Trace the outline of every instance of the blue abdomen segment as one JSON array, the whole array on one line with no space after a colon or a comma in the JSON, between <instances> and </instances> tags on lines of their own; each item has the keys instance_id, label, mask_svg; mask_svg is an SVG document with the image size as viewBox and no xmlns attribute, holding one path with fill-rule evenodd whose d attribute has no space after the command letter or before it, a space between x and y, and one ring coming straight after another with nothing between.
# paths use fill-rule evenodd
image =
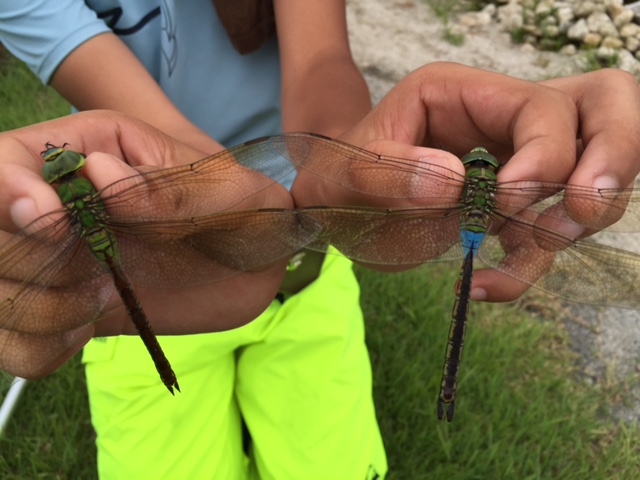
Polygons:
<instances>
[{"instance_id":1,"label":"blue abdomen segment","mask_svg":"<svg viewBox=\"0 0 640 480\"><path fill-rule=\"evenodd\" d=\"M485 232L476 232L466 229L461 229L461 241L463 250L463 254L465 258L470 250L472 253L472 257L475 257L478 249L485 235Z\"/></svg>"}]
</instances>

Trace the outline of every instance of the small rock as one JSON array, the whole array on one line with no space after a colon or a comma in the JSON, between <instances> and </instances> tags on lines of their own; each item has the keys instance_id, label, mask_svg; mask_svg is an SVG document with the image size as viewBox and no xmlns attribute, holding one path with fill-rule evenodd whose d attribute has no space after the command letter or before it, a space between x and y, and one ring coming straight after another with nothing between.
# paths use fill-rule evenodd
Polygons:
<instances>
[{"instance_id":1,"label":"small rock","mask_svg":"<svg viewBox=\"0 0 640 480\"><path fill-rule=\"evenodd\" d=\"M629 24L633 21L634 17L634 12L629 9L623 9L621 12L613 14L612 12L611 16L614 24L618 29L625 25Z\"/></svg>"},{"instance_id":2,"label":"small rock","mask_svg":"<svg viewBox=\"0 0 640 480\"><path fill-rule=\"evenodd\" d=\"M499 21L505 30L511 32L519 30L523 27L523 19L521 14L515 14L511 15L507 15L499 17Z\"/></svg>"},{"instance_id":3,"label":"small rock","mask_svg":"<svg viewBox=\"0 0 640 480\"><path fill-rule=\"evenodd\" d=\"M449 26L447 31L449 35L455 36L459 36L464 37L468 32L469 34L469 29L464 26L460 24L453 24Z\"/></svg>"},{"instance_id":4,"label":"small rock","mask_svg":"<svg viewBox=\"0 0 640 480\"><path fill-rule=\"evenodd\" d=\"M597 11L596 3L593 1L578 1L573 4L573 9L575 16L579 18L586 17L593 13Z\"/></svg>"},{"instance_id":5,"label":"small rock","mask_svg":"<svg viewBox=\"0 0 640 480\"><path fill-rule=\"evenodd\" d=\"M523 6L516 1L511 1L506 5L498 7L496 16L497 16L499 22L503 22L503 17L518 16L522 19L523 11Z\"/></svg>"},{"instance_id":6,"label":"small rock","mask_svg":"<svg viewBox=\"0 0 640 480\"><path fill-rule=\"evenodd\" d=\"M606 12L613 17L614 17L624 11L625 9L623 0L604 0L604 4Z\"/></svg>"},{"instance_id":7,"label":"small rock","mask_svg":"<svg viewBox=\"0 0 640 480\"><path fill-rule=\"evenodd\" d=\"M541 17L545 17L550 15L554 6L554 5L553 1L544 0L537 4L534 10L535 14L540 18Z\"/></svg>"},{"instance_id":8,"label":"small rock","mask_svg":"<svg viewBox=\"0 0 640 480\"><path fill-rule=\"evenodd\" d=\"M587 24L589 31L594 33L598 33L604 36L609 36L618 37L619 34L615 26L612 21L606 13L602 12L593 12L587 19Z\"/></svg>"},{"instance_id":9,"label":"small rock","mask_svg":"<svg viewBox=\"0 0 640 480\"><path fill-rule=\"evenodd\" d=\"M631 52L635 52L639 50L640 48L640 40L636 37L632 36L625 39L625 48Z\"/></svg>"},{"instance_id":10,"label":"small rock","mask_svg":"<svg viewBox=\"0 0 640 480\"><path fill-rule=\"evenodd\" d=\"M492 18L488 13L478 12L468 12L470 13L465 13L459 16L458 21L459 24L470 29L476 28L480 28L491 24Z\"/></svg>"},{"instance_id":11,"label":"small rock","mask_svg":"<svg viewBox=\"0 0 640 480\"><path fill-rule=\"evenodd\" d=\"M526 8L523 12L523 21L525 25L534 25L536 22L535 14L533 10L527 9Z\"/></svg>"},{"instance_id":12,"label":"small rock","mask_svg":"<svg viewBox=\"0 0 640 480\"><path fill-rule=\"evenodd\" d=\"M491 18L495 15L497 8L495 4L491 3L489 3L481 10L481 14L482 13L488 14Z\"/></svg>"},{"instance_id":13,"label":"small rock","mask_svg":"<svg viewBox=\"0 0 640 480\"><path fill-rule=\"evenodd\" d=\"M572 24L575 17L573 11L571 7L559 7L556 12L556 18L558 22L559 27L562 32L566 32Z\"/></svg>"},{"instance_id":14,"label":"small rock","mask_svg":"<svg viewBox=\"0 0 640 480\"><path fill-rule=\"evenodd\" d=\"M601 46L609 48L618 49L622 48L624 44L622 40L621 39L616 37L607 36L602 39Z\"/></svg>"},{"instance_id":15,"label":"small rock","mask_svg":"<svg viewBox=\"0 0 640 480\"><path fill-rule=\"evenodd\" d=\"M482 11L477 13L477 25L480 26L486 26L492 23L492 15L488 13Z\"/></svg>"},{"instance_id":16,"label":"small rock","mask_svg":"<svg viewBox=\"0 0 640 480\"><path fill-rule=\"evenodd\" d=\"M470 13L465 13L459 16L457 24L458 23L463 26L466 27L471 28L476 26L477 24L477 17L475 12L468 12Z\"/></svg>"},{"instance_id":17,"label":"small rock","mask_svg":"<svg viewBox=\"0 0 640 480\"><path fill-rule=\"evenodd\" d=\"M530 43L523 43L525 44L521 45L520 50L522 53L531 53L536 52L536 47Z\"/></svg>"},{"instance_id":18,"label":"small rock","mask_svg":"<svg viewBox=\"0 0 640 480\"><path fill-rule=\"evenodd\" d=\"M576 54L577 50L576 46L572 44L567 44L560 48L559 53L567 56L571 56Z\"/></svg>"},{"instance_id":19,"label":"small rock","mask_svg":"<svg viewBox=\"0 0 640 480\"><path fill-rule=\"evenodd\" d=\"M617 65L619 68L637 76L640 71L640 62L635 58L633 54L625 50L621 50L618 54Z\"/></svg>"},{"instance_id":20,"label":"small rock","mask_svg":"<svg viewBox=\"0 0 640 480\"><path fill-rule=\"evenodd\" d=\"M609 61L616 57L618 55L618 51L615 49L607 47L602 47L602 46L597 48L596 53L597 58L601 60Z\"/></svg>"},{"instance_id":21,"label":"small rock","mask_svg":"<svg viewBox=\"0 0 640 480\"><path fill-rule=\"evenodd\" d=\"M572 40L583 41L584 37L589 33L589 29L586 20L582 18L567 30L567 37Z\"/></svg>"},{"instance_id":22,"label":"small rock","mask_svg":"<svg viewBox=\"0 0 640 480\"><path fill-rule=\"evenodd\" d=\"M636 36L640 36L640 25L638 25L634 23L630 23L623 26L619 29L620 36L624 38L632 37Z\"/></svg>"},{"instance_id":23,"label":"small rock","mask_svg":"<svg viewBox=\"0 0 640 480\"><path fill-rule=\"evenodd\" d=\"M595 47L599 46L601 41L602 41L603 36L597 33L589 33L583 37L582 42L584 44L589 47Z\"/></svg>"},{"instance_id":24,"label":"small rock","mask_svg":"<svg viewBox=\"0 0 640 480\"><path fill-rule=\"evenodd\" d=\"M560 34L560 28L554 25L549 25L547 26L542 28L542 35L547 38L555 38L559 36Z\"/></svg>"}]
</instances>

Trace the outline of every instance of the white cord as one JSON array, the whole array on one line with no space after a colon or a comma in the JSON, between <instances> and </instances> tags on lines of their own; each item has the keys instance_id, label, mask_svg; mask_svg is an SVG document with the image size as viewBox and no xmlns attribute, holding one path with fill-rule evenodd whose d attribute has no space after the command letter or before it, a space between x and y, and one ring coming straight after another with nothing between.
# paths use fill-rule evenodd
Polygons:
<instances>
[{"instance_id":1,"label":"white cord","mask_svg":"<svg viewBox=\"0 0 640 480\"><path fill-rule=\"evenodd\" d=\"M0 408L0 437L1 437L5 428L14 409L17 404L19 397L27 383L25 379L19 377L15 377L8 391Z\"/></svg>"}]
</instances>

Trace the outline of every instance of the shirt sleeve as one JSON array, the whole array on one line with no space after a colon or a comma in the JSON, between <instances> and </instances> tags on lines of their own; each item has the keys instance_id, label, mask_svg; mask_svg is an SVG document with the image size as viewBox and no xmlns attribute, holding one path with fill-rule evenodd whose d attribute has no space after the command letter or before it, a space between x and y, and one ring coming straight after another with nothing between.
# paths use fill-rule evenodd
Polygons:
<instances>
[{"instance_id":1,"label":"shirt sleeve","mask_svg":"<svg viewBox=\"0 0 640 480\"><path fill-rule=\"evenodd\" d=\"M48 84L57 67L75 48L94 36L111 30L82 0L28 0L19 2L7 1L0 2L0 42L15 56L27 64L43 83Z\"/></svg>"}]
</instances>

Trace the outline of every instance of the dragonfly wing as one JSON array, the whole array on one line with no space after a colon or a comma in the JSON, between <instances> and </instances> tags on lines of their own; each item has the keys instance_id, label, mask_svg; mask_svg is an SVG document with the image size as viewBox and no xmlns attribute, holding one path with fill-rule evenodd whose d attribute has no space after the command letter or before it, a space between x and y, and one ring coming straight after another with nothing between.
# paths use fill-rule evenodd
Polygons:
<instances>
[{"instance_id":1,"label":"dragonfly wing","mask_svg":"<svg viewBox=\"0 0 640 480\"><path fill-rule=\"evenodd\" d=\"M349 233L340 227L340 240L337 232L319 235L319 223L325 231L328 219L312 215L261 210L238 213L244 201L278 181L288 183L297 169L304 168L353 187L348 181L368 172L383 180L383 184L411 184L412 196L432 198L427 204L457 202L464 178L451 171L433 166L425 168L422 163L378 156L327 138L310 134L286 134L252 141L189 165L166 169L149 171L111 185L99 192L110 218L106 222L118 237L123 265L134 281L149 286L186 286L218 281L238 272L258 268L290 255L308 245L323 251L331 240L344 245L349 237L360 235L355 229L368 225L352 226ZM418 258L418 263L444 254L455 240L456 221L449 219L414 221L392 214L376 222L377 229L368 229L371 239L368 246L350 250L356 258L375 258L377 263L404 262ZM397 253L389 261L379 252L385 248L383 231L396 231L396 236L410 233L418 235L420 228L424 230L413 248L413 255ZM405 198L407 192L390 188L378 194ZM396 220L405 227L391 227ZM433 217L436 209L424 215Z\"/></svg>"},{"instance_id":2,"label":"dragonfly wing","mask_svg":"<svg viewBox=\"0 0 640 480\"><path fill-rule=\"evenodd\" d=\"M457 213L457 206L444 206L436 208L382 209L360 207L344 208L319 207L302 209L301 214L312 218L324 227L314 243L310 244L309 248L323 250L329 245L335 246L341 253L350 258L364 263L382 265L416 265L431 261L444 261L462 258L462 252L459 246L460 219Z\"/></svg>"},{"instance_id":3,"label":"dragonfly wing","mask_svg":"<svg viewBox=\"0 0 640 480\"><path fill-rule=\"evenodd\" d=\"M373 196L371 204L377 206L385 206L382 199L396 198L405 199L425 198L425 204L434 203L427 200L435 198L435 203L445 203L447 198L453 202L458 200L464 183L464 177L449 169L424 162L379 155L342 142L315 134L294 133L274 137L270 142L280 156L287 158L300 169L308 171L315 175L353 191Z\"/></svg>"},{"instance_id":4,"label":"dragonfly wing","mask_svg":"<svg viewBox=\"0 0 640 480\"><path fill-rule=\"evenodd\" d=\"M160 288L193 286L217 282L241 272L255 270L287 257L304 248L317 238L322 227L314 218L300 215L295 210L277 209L263 209L259 210L233 211L182 220L129 223L114 219L113 226L118 239L123 267L129 274L135 284L144 286Z\"/></svg>"},{"instance_id":5,"label":"dragonfly wing","mask_svg":"<svg viewBox=\"0 0 640 480\"><path fill-rule=\"evenodd\" d=\"M535 287L551 295L577 303L614 306L626 308L640 308L640 297L633 292L640 281L640 255L599 244L592 241L576 240L550 230L543 230L532 222L525 222L522 218L518 221L512 218L510 222L503 225L499 235L486 236L478 254L483 263L524 283Z\"/></svg>"},{"instance_id":6,"label":"dragonfly wing","mask_svg":"<svg viewBox=\"0 0 640 480\"><path fill-rule=\"evenodd\" d=\"M640 255L589 241L578 241L573 247L557 252L556 261L548 273L543 276L536 286L550 293L570 301L587 304L611 306L636 309L640 308L640 298L637 294L637 287L640 283Z\"/></svg>"},{"instance_id":7,"label":"dragonfly wing","mask_svg":"<svg viewBox=\"0 0 640 480\"><path fill-rule=\"evenodd\" d=\"M240 145L187 165L161 169L147 169L138 175L116 182L102 189L99 194L111 217L130 217L142 220L163 220L204 216L217 212L243 209L243 202L277 182L289 187L295 175L295 162L302 162L307 154L303 151L296 152L293 159L279 154L271 143L280 137L266 137Z\"/></svg>"},{"instance_id":8,"label":"dragonfly wing","mask_svg":"<svg viewBox=\"0 0 640 480\"><path fill-rule=\"evenodd\" d=\"M618 232L640 232L640 193L632 188L618 189L601 189L569 185L539 182L509 182L499 184L496 204L499 211L511 214L527 209L547 217L548 223L559 222L571 223L587 227L588 233L605 229Z\"/></svg>"},{"instance_id":9,"label":"dragonfly wing","mask_svg":"<svg viewBox=\"0 0 640 480\"><path fill-rule=\"evenodd\" d=\"M33 226L17 234L0 247L0 329L16 332L46 334L62 332L93 321L104 308L113 292L112 282L108 274L93 258L84 245L77 232L70 228L67 219L63 218L41 229L29 234Z\"/></svg>"}]
</instances>

